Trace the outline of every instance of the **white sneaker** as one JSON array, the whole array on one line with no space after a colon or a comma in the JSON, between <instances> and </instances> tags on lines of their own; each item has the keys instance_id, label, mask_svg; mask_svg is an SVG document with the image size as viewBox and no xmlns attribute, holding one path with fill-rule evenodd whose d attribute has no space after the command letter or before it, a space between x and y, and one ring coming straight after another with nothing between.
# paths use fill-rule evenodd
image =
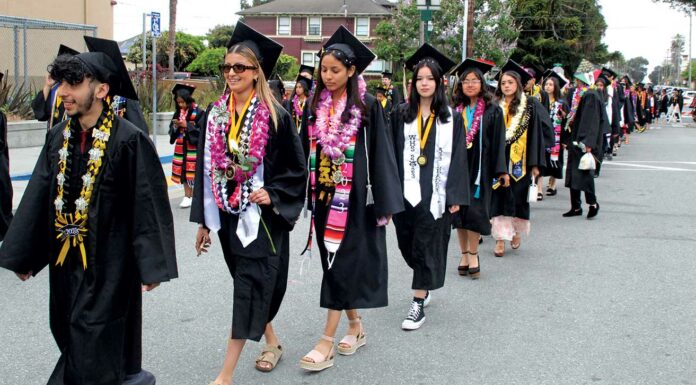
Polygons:
<instances>
[{"instance_id":1,"label":"white sneaker","mask_svg":"<svg viewBox=\"0 0 696 385\"><path fill-rule=\"evenodd\" d=\"M184 197L181 202L179 206L181 208L187 208L191 207L192 202L192 198L186 197Z\"/></svg>"},{"instance_id":2,"label":"white sneaker","mask_svg":"<svg viewBox=\"0 0 696 385\"><path fill-rule=\"evenodd\" d=\"M429 304L431 300L431 295L430 291L427 291L426 293L426 297L424 298L424 302L423 307L427 307Z\"/></svg>"}]
</instances>

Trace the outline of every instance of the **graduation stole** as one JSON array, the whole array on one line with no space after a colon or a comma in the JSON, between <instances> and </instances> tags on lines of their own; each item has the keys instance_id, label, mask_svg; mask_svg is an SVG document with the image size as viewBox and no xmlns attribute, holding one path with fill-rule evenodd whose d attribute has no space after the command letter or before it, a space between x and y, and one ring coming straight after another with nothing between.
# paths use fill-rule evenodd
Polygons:
<instances>
[{"instance_id":1,"label":"graduation stole","mask_svg":"<svg viewBox=\"0 0 696 385\"><path fill-rule=\"evenodd\" d=\"M188 121L195 122L197 118L198 113L197 110L197 106L194 102L189 110L180 110L180 113L178 119L181 121ZM181 137L184 133L185 129L181 128L180 129L180 135ZM189 112L190 110L190 114L189 116Z\"/></svg>"},{"instance_id":2,"label":"graduation stole","mask_svg":"<svg viewBox=\"0 0 696 385\"><path fill-rule=\"evenodd\" d=\"M93 142L92 147L89 152L89 159L87 165L87 173L82 176L82 187L79 198L75 200L75 213L63 213L64 199L64 188L68 183L68 177L65 170L69 170L71 161L70 150L71 145L70 140L73 136L73 127L78 125L77 119L71 119L63 130L63 147L58 151L59 156L57 182L57 197L54 202L56 211L55 228L58 233L56 239L64 242L55 265L63 265L67 256L68 251L73 247L79 248L82 260L83 269L87 269L87 257L84 243L88 233L86 226L88 215L88 210L92 195L94 184L102 166L102 162L113 124L114 112L106 105L96 127L92 132Z\"/></svg>"},{"instance_id":3,"label":"graduation stole","mask_svg":"<svg viewBox=\"0 0 696 385\"><path fill-rule=\"evenodd\" d=\"M573 98L571 104L571 108L569 113L567 117L567 121L565 129L566 131L571 132L572 128L571 126L574 121L579 105L583 95L590 89L586 85L581 87L577 87L574 93Z\"/></svg>"},{"instance_id":4,"label":"graduation stole","mask_svg":"<svg viewBox=\"0 0 696 385\"><path fill-rule=\"evenodd\" d=\"M308 251L311 256L311 246L315 224L317 155L318 143L321 147L319 174L320 183L325 186L334 187L335 191L332 197L327 197L331 202L324 234L324 244L329 254L327 262L330 269L344 237L350 202L349 197L352 189L353 173L353 161L358 131L362 116L360 109L356 106L351 106L350 112L351 117L346 124L340 121L347 104L346 94L339 100L334 112L331 92L325 88L321 93L314 123L308 124L308 133L310 144L309 167L309 182L311 191L312 207L312 218L308 242L302 254ZM364 100L366 85L362 77L358 77L359 96ZM372 201L371 194L371 187L368 179L368 205Z\"/></svg>"},{"instance_id":5,"label":"graduation stole","mask_svg":"<svg viewBox=\"0 0 696 385\"><path fill-rule=\"evenodd\" d=\"M560 101L551 100L552 107L550 115L553 124L554 132L554 146L549 149L551 161L558 161L560 153L560 139L562 119L560 115L562 104Z\"/></svg>"},{"instance_id":6,"label":"graduation stole","mask_svg":"<svg viewBox=\"0 0 696 385\"><path fill-rule=\"evenodd\" d=\"M52 97L51 106L51 112L49 124L51 128L60 121L65 120L66 114L64 111L63 116L60 116L60 108L59 108L62 103L62 99L57 93L58 88L60 84L55 84L51 89L49 96Z\"/></svg>"},{"instance_id":7,"label":"graduation stole","mask_svg":"<svg viewBox=\"0 0 696 385\"><path fill-rule=\"evenodd\" d=\"M526 175L526 163L527 135L531 111L533 104L528 102L527 96L523 93L520 100L520 104L516 113L512 118L509 114L509 107L503 98L501 101L501 107L504 112L504 118L506 129L506 144L510 145L510 161L511 175L514 181L518 181Z\"/></svg>"},{"instance_id":8,"label":"graduation stole","mask_svg":"<svg viewBox=\"0 0 696 385\"><path fill-rule=\"evenodd\" d=\"M535 84L529 94L529 96L533 97L540 101L541 101L541 88L540 86Z\"/></svg>"},{"instance_id":9,"label":"graduation stole","mask_svg":"<svg viewBox=\"0 0 696 385\"><path fill-rule=\"evenodd\" d=\"M380 102L384 110L385 108L386 110L387 102L388 104L388 99L386 97Z\"/></svg>"}]
</instances>

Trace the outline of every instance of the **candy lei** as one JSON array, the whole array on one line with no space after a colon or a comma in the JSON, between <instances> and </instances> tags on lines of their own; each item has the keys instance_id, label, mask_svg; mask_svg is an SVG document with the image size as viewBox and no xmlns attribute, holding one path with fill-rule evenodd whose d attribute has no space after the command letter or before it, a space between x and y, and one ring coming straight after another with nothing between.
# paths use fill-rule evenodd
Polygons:
<instances>
[{"instance_id":1,"label":"candy lei","mask_svg":"<svg viewBox=\"0 0 696 385\"><path fill-rule=\"evenodd\" d=\"M252 97L247 114L239 118L244 120L241 131L239 144L234 139L231 143L227 143L227 138L230 128L232 113L228 107L229 94L223 94L219 100L214 103L211 111L207 129L211 158L210 177L212 181L212 189L216 204L220 209L230 213L236 214L245 209L246 203L240 207L240 194L250 193L251 179L255 174L265 155L268 137L270 114L268 107L259 101L256 96ZM227 186L231 179L238 183L230 196ZM228 152L228 146L232 150Z\"/></svg>"},{"instance_id":2,"label":"candy lei","mask_svg":"<svg viewBox=\"0 0 696 385\"><path fill-rule=\"evenodd\" d=\"M581 99L584 94L588 91L588 87L579 87L575 90L571 106L571 108L567 119L566 128L565 126L566 131L571 131L571 125L573 122Z\"/></svg>"},{"instance_id":3,"label":"candy lei","mask_svg":"<svg viewBox=\"0 0 696 385\"><path fill-rule=\"evenodd\" d=\"M509 144L515 142L524 132L528 126L530 115L528 110L527 112L528 99L526 95L522 94L516 114L513 116L509 125L506 129L506 143ZM507 104L504 99L501 102L501 107L506 115L508 113Z\"/></svg>"},{"instance_id":4,"label":"candy lei","mask_svg":"<svg viewBox=\"0 0 696 385\"><path fill-rule=\"evenodd\" d=\"M465 129L467 130L466 139L467 148L472 148L474 140L481 127L481 122L483 115L485 111L485 102L482 98L478 98L476 105L474 114L473 121L470 126L468 120L467 122L466 114L464 111L465 107L463 105L459 105L456 109L457 112L461 113L464 119Z\"/></svg>"},{"instance_id":5,"label":"candy lei","mask_svg":"<svg viewBox=\"0 0 696 385\"><path fill-rule=\"evenodd\" d=\"M75 213L64 213L63 208L65 204L64 195L64 186L68 184L68 177L65 172L69 168L70 158L70 140L73 136L72 129L75 119L70 120L63 130L63 146L58 152L59 156L57 182L57 197L54 202L56 217L54 225L58 233L57 240L64 242L55 265L63 266L70 247L79 247L82 260L83 268L87 269L87 257L84 243L88 233L86 226L88 215L88 210L93 191L93 187L101 168L104 154L110 135L114 117L114 112L109 108L105 108L105 114L102 115L101 124L92 131L93 142L89 154L89 159L87 165L87 171L82 177L82 187L79 198L75 199Z\"/></svg>"},{"instance_id":6,"label":"candy lei","mask_svg":"<svg viewBox=\"0 0 696 385\"><path fill-rule=\"evenodd\" d=\"M361 114L360 109L356 106L352 106L350 110L350 118L346 124L341 122L341 117L346 107L347 101L347 97L341 97L336 106L334 113L330 114L333 104L331 92L326 88L321 92L319 104L317 108L315 125L317 141L322 146L322 152L332 160L338 159L344 156L344 152L348 147L352 137L356 135L361 121ZM359 81L359 91L361 99L363 100L366 90L364 81Z\"/></svg>"}]
</instances>

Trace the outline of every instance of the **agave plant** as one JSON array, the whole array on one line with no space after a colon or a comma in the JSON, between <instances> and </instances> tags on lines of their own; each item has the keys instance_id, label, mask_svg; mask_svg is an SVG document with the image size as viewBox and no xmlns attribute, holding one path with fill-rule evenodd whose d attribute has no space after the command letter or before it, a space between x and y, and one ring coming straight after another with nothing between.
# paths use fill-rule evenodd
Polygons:
<instances>
[{"instance_id":1,"label":"agave plant","mask_svg":"<svg viewBox=\"0 0 696 385\"><path fill-rule=\"evenodd\" d=\"M0 80L0 110L5 113L8 117L13 117L25 120L34 118L34 117L31 105L35 91L33 87L22 84L11 84L6 73L1 82Z\"/></svg>"}]
</instances>

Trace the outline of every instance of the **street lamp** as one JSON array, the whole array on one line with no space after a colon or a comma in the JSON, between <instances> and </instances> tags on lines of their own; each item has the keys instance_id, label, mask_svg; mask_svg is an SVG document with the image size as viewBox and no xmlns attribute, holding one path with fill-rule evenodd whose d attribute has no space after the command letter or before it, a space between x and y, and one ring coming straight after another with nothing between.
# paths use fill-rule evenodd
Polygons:
<instances>
[{"instance_id":1,"label":"street lamp","mask_svg":"<svg viewBox=\"0 0 696 385\"><path fill-rule=\"evenodd\" d=\"M416 3L417 9L419 10L423 24L424 37L424 41L428 43L431 30L430 25L430 21L432 20L432 16L433 12L441 9L441 0L417 0Z\"/></svg>"}]
</instances>

